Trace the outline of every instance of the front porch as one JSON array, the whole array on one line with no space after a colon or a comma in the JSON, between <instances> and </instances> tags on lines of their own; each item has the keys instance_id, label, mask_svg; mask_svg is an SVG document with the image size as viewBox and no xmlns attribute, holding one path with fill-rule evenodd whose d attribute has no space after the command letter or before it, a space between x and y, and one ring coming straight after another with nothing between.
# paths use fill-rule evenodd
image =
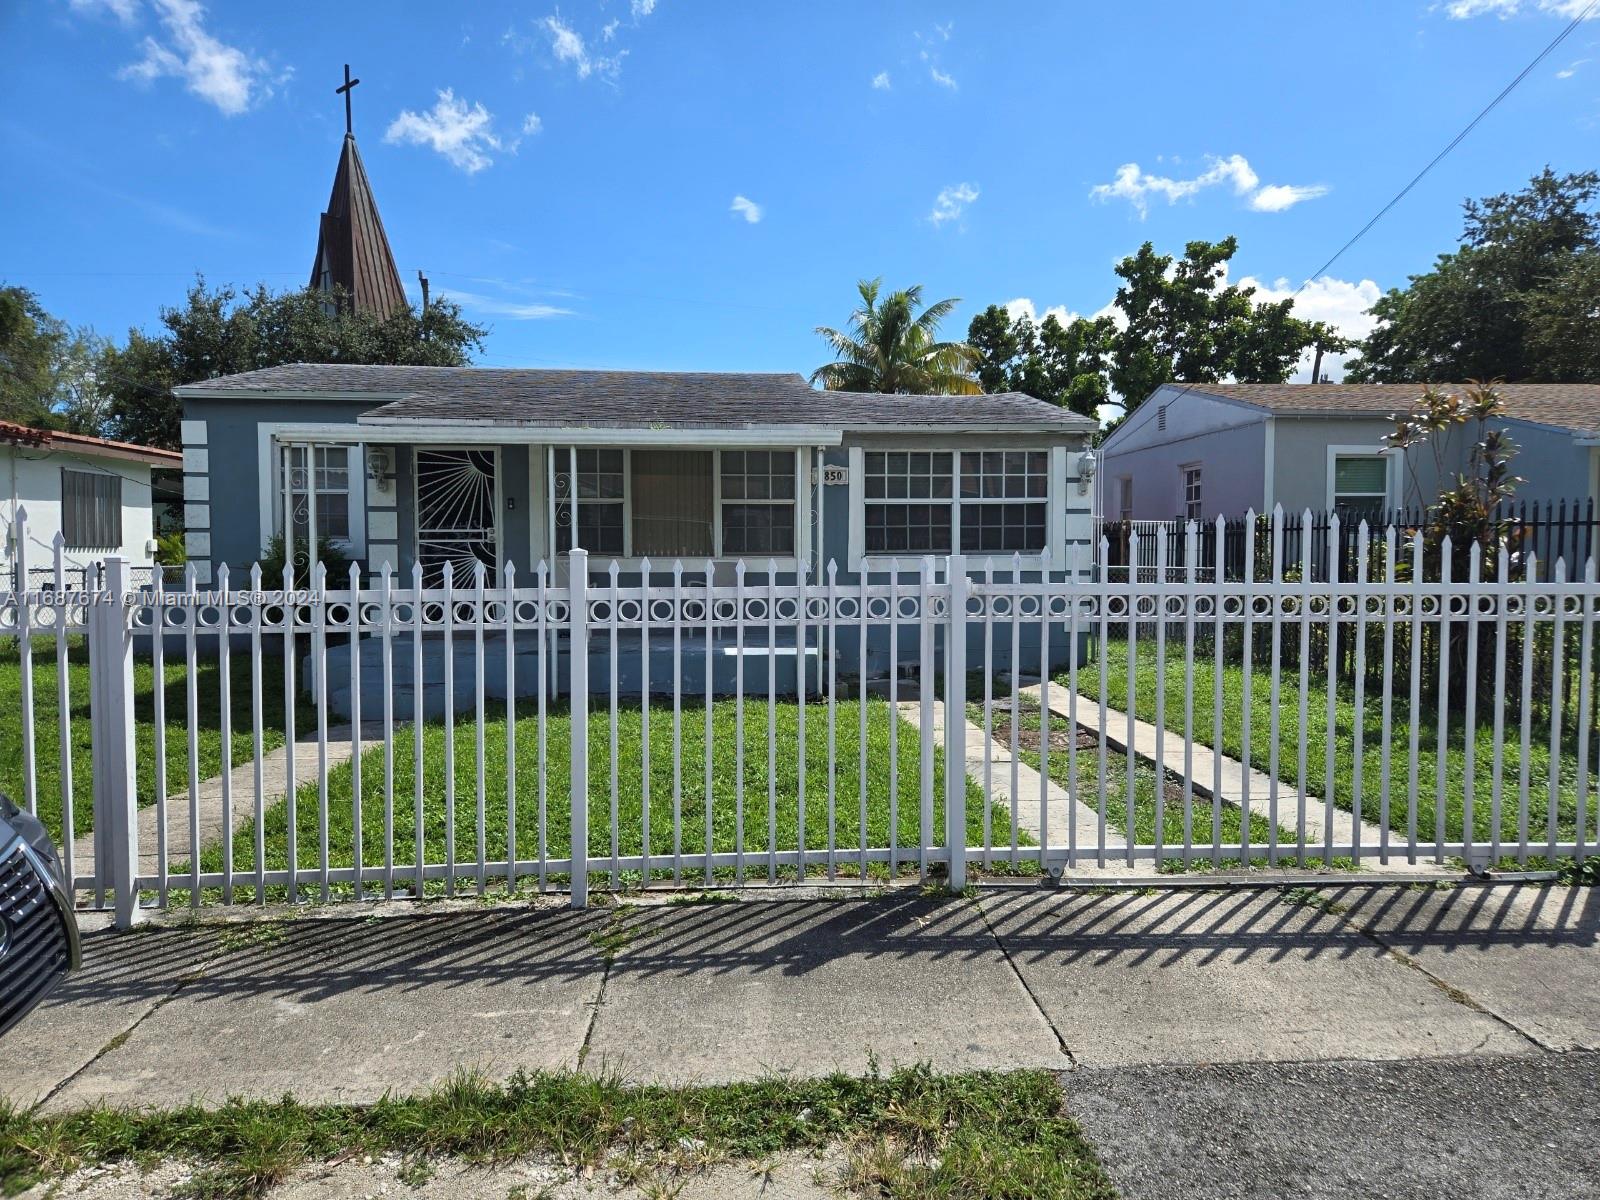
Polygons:
<instances>
[{"instance_id":1,"label":"front porch","mask_svg":"<svg viewBox=\"0 0 1600 1200\"><path fill-rule=\"evenodd\" d=\"M265 509L263 544L282 537L285 557L307 567L330 547L374 573L388 565L408 584L417 566L427 587L442 586L447 569L456 586L471 586L480 563L494 587L514 565L519 582L532 584L538 564L547 563L554 583L564 582L567 552L576 547L590 552L593 566L634 573L647 562L664 571L679 561L701 576L710 562L720 582L738 560L792 574L803 565L816 574L815 551L821 539L819 482L813 467L822 449L839 443L839 432L798 429L584 429L558 441L546 428L534 442L505 427L367 423L352 425L279 427L269 437L271 502Z\"/></svg>"}]
</instances>

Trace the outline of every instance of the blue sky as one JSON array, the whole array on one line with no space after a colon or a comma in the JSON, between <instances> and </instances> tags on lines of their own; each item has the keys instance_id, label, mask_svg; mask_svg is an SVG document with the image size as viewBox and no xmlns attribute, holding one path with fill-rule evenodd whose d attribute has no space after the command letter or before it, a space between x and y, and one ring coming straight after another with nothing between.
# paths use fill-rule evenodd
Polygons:
<instances>
[{"instance_id":1,"label":"blue sky","mask_svg":"<svg viewBox=\"0 0 1600 1200\"><path fill-rule=\"evenodd\" d=\"M649 0L513 4L197 4L189 0L39 0L0 6L3 272L67 320L117 337L178 299L196 270L215 283L297 285L305 281L344 126L336 87L345 60L363 81L355 93L356 131L402 275L413 289L418 268L492 329L483 361L490 364L810 371L826 357L812 326L844 323L860 276L963 299L952 332L993 301L1093 313L1113 296L1112 263L1147 238L1169 253L1191 238L1240 237L1235 276L1298 287L1559 30L1583 0L1375 0L1365 3L701 3ZM1301 309L1361 333L1365 304L1454 244L1463 197L1515 188L1548 163L1561 171L1593 167L1600 124L1600 20L1580 28L1443 164L1305 296Z\"/></svg>"}]
</instances>

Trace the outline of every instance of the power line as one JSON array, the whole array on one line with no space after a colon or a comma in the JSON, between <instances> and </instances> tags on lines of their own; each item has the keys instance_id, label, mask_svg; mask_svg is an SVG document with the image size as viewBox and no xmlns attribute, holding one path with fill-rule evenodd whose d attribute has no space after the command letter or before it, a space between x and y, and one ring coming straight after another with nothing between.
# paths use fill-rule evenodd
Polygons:
<instances>
[{"instance_id":1,"label":"power line","mask_svg":"<svg viewBox=\"0 0 1600 1200\"><path fill-rule=\"evenodd\" d=\"M1589 4L1580 12L1464 127L1402 188L1364 225L1319 268L1308 277L1293 294L1298 296L1311 282L1324 273L1364 236L1473 131L1475 127L1509 96L1537 66L1557 48L1600 4L1600 0L1590 0Z\"/></svg>"}]
</instances>

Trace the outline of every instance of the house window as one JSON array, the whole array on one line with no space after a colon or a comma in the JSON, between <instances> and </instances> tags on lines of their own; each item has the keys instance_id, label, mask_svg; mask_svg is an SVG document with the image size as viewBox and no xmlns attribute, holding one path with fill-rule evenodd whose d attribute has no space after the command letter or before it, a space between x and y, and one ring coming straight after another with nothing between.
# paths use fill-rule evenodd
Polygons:
<instances>
[{"instance_id":1,"label":"house window","mask_svg":"<svg viewBox=\"0 0 1600 1200\"><path fill-rule=\"evenodd\" d=\"M1134 482L1131 476L1119 477L1119 519L1125 522L1133 519L1134 507Z\"/></svg>"},{"instance_id":2,"label":"house window","mask_svg":"<svg viewBox=\"0 0 1600 1200\"><path fill-rule=\"evenodd\" d=\"M621 556L625 549L626 459L624 450L590 449L574 452L577 476L576 509L578 545L591 552ZM571 550L574 510L570 468L558 471L556 479L556 530L558 551ZM561 455L571 464L574 455Z\"/></svg>"},{"instance_id":3,"label":"house window","mask_svg":"<svg viewBox=\"0 0 1600 1200\"><path fill-rule=\"evenodd\" d=\"M63 468L61 472L62 494L62 530L66 549L114 549L122 544L122 477L118 475Z\"/></svg>"},{"instance_id":4,"label":"house window","mask_svg":"<svg viewBox=\"0 0 1600 1200\"><path fill-rule=\"evenodd\" d=\"M962 553L1037 553L1044 548L1048 535L1048 451L978 451L948 452L874 451L864 454L864 546L867 554L950 553L958 538Z\"/></svg>"},{"instance_id":5,"label":"house window","mask_svg":"<svg viewBox=\"0 0 1600 1200\"><path fill-rule=\"evenodd\" d=\"M792 555L794 551L795 457L791 451L725 451L720 454L721 531L723 553L731 555Z\"/></svg>"},{"instance_id":6,"label":"house window","mask_svg":"<svg viewBox=\"0 0 1600 1200\"><path fill-rule=\"evenodd\" d=\"M728 556L791 556L795 553L797 481L793 451L728 451L638 448L576 450L578 544L588 552L616 557L664 559ZM556 452L556 551L571 551L573 514L569 452Z\"/></svg>"},{"instance_id":7,"label":"house window","mask_svg":"<svg viewBox=\"0 0 1600 1200\"><path fill-rule=\"evenodd\" d=\"M286 448L288 467L288 490L294 541L298 544L305 544L311 512L314 505L318 540L350 541L349 468L349 448L342 446L291 446Z\"/></svg>"},{"instance_id":8,"label":"house window","mask_svg":"<svg viewBox=\"0 0 1600 1200\"><path fill-rule=\"evenodd\" d=\"M1337 512L1369 517L1380 515L1387 503L1388 464L1382 455L1340 455L1336 456L1333 463L1332 506Z\"/></svg>"},{"instance_id":9,"label":"house window","mask_svg":"<svg viewBox=\"0 0 1600 1200\"><path fill-rule=\"evenodd\" d=\"M1202 470L1200 464L1192 464L1181 467L1183 492L1183 515L1186 520L1199 520L1202 516Z\"/></svg>"}]
</instances>

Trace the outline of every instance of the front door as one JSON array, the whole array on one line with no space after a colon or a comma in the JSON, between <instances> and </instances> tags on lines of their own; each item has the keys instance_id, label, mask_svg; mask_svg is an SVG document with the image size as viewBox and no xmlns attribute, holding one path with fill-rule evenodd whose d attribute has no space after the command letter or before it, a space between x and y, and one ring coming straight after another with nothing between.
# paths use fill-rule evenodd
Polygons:
<instances>
[{"instance_id":1,"label":"front door","mask_svg":"<svg viewBox=\"0 0 1600 1200\"><path fill-rule=\"evenodd\" d=\"M490 586L497 582L498 546L496 483L498 471L498 450L493 448L416 450L416 512L417 554L426 587L441 587L446 563L452 564L452 584L460 589L473 587L477 564L484 564Z\"/></svg>"}]
</instances>

